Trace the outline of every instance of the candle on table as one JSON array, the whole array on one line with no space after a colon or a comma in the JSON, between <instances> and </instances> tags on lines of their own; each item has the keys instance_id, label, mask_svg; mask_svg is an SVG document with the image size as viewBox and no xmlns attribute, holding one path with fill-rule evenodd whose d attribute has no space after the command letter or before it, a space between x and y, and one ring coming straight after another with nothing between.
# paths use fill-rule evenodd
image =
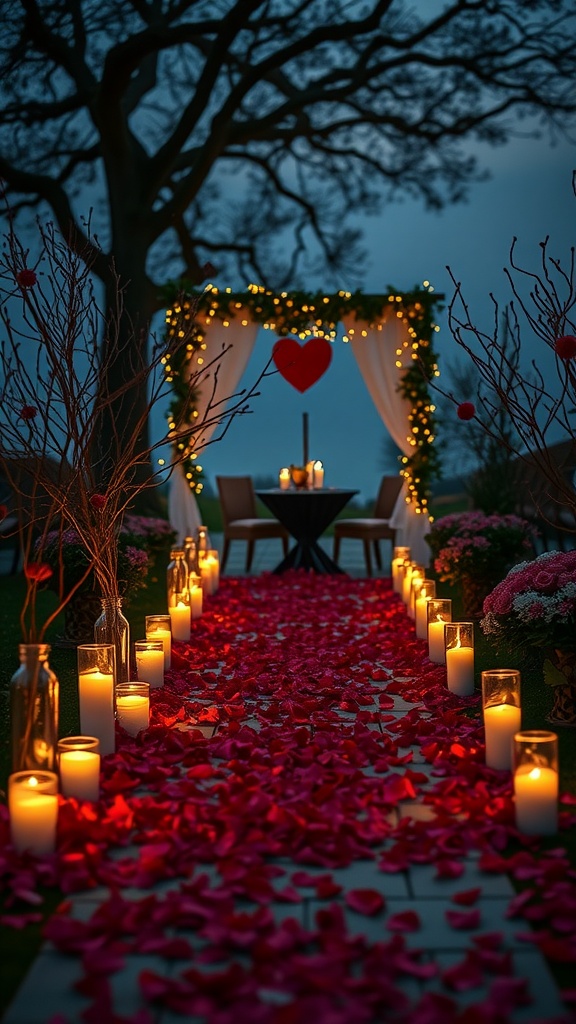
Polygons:
<instances>
[{"instance_id":1,"label":"candle on table","mask_svg":"<svg viewBox=\"0 0 576 1024\"><path fill-rule=\"evenodd\" d=\"M428 601L432 598L436 596L436 585L434 580L423 579L419 588L419 596L416 597L415 606L415 630L417 638L427 640L427 627L428 623L427 608Z\"/></svg>"},{"instance_id":2,"label":"candle on table","mask_svg":"<svg viewBox=\"0 0 576 1024\"><path fill-rule=\"evenodd\" d=\"M314 485L314 460L309 460L306 464L305 468L307 472L307 485L308 489L313 489Z\"/></svg>"},{"instance_id":3,"label":"candle on table","mask_svg":"<svg viewBox=\"0 0 576 1024\"><path fill-rule=\"evenodd\" d=\"M453 693L459 696L471 696L474 692L474 624L470 622L447 622L444 627L445 651L448 689Z\"/></svg>"},{"instance_id":4,"label":"candle on table","mask_svg":"<svg viewBox=\"0 0 576 1024\"><path fill-rule=\"evenodd\" d=\"M177 641L189 642L191 633L191 616L190 605L181 600L179 600L177 605L169 608L172 638Z\"/></svg>"},{"instance_id":5,"label":"candle on table","mask_svg":"<svg viewBox=\"0 0 576 1024\"><path fill-rule=\"evenodd\" d=\"M318 460L313 465L313 487L316 489L322 489L324 485L324 470L322 462Z\"/></svg>"},{"instance_id":6,"label":"candle on table","mask_svg":"<svg viewBox=\"0 0 576 1024\"><path fill-rule=\"evenodd\" d=\"M521 727L520 688L520 671L513 669L495 669L482 672L482 697L485 734L485 758L487 766L501 770L508 770L512 768L513 739L515 734Z\"/></svg>"},{"instance_id":7,"label":"candle on table","mask_svg":"<svg viewBox=\"0 0 576 1024\"><path fill-rule=\"evenodd\" d=\"M279 486L281 490L286 490L290 488L291 477L289 468L285 467L280 470L279 475Z\"/></svg>"},{"instance_id":8,"label":"candle on table","mask_svg":"<svg viewBox=\"0 0 576 1024\"><path fill-rule=\"evenodd\" d=\"M56 773L43 771L21 771L10 775L8 798L11 840L18 852L29 851L37 856L53 853L56 846L56 833L58 813L58 778Z\"/></svg>"},{"instance_id":9,"label":"candle on table","mask_svg":"<svg viewBox=\"0 0 576 1024\"><path fill-rule=\"evenodd\" d=\"M162 639L157 640L143 640L135 642L135 656L137 676L140 681L148 682L151 688L158 688L164 685L164 645Z\"/></svg>"},{"instance_id":10,"label":"candle on table","mask_svg":"<svg viewBox=\"0 0 576 1024\"><path fill-rule=\"evenodd\" d=\"M149 722L149 685L145 682L129 682L119 684L116 688L116 704L118 721L124 730L135 737L139 732L148 728Z\"/></svg>"},{"instance_id":11,"label":"candle on table","mask_svg":"<svg viewBox=\"0 0 576 1024\"><path fill-rule=\"evenodd\" d=\"M515 734L513 742L514 792L516 825L521 832L531 835L554 835L558 830L558 804L559 782L558 759L558 736L552 732L541 730L526 730Z\"/></svg>"},{"instance_id":12,"label":"candle on table","mask_svg":"<svg viewBox=\"0 0 576 1024\"><path fill-rule=\"evenodd\" d=\"M146 640L162 640L164 651L164 671L169 670L171 663L171 622L169 614L161 615L147 615L145 621Z\"/></svg>"},{"instance_id":13,"label":"candle on table","mask_svg":"<svg viewBox=\"0 0 576 1024\"><path fill-rule=\"evenodd\" d=\"M95 737L99 740L100 754L105 755L115 752L114 692L115 670L115 650L113 644L84 644L77 647L80 724L83 735Z\"/></svg>"},{"instance_id":14,"label":"candle on table","mask_svg":"<svg viewBox=\"0 0 576 1024\"><path fill-rule=\"evenodd\" d=\"M309 460L308 455L309 443L308 430L309 426L308 419L308 413L304 411L303 416L303 466L306 466Z\"/></svg>"},{"instance_id":15,"label":"candle on table","mask_svg":"<svg viewBox=\"0 0 576 1024\"><path fill-rule=\"evenodd\" d=\"M452 603L450 599L430 598L427 605L428 625L428 656L431 661L437 664L445 664L445 644L444 629L445 623L452 621Z\"/></svg>"},{"instance_id":16,"label":"candle on table","mask_svg":"<svg viewBox=\"0 0 576 1024\"><path fill-rule=\"evenodd\" d=\"M96 737L82 736L62 738L58 743L58 761L61 789L64 796L69 797L75 797L82 800L97 801L99 797L99 786L100 764L99 742Z\"/></svg>"}]
</instances>

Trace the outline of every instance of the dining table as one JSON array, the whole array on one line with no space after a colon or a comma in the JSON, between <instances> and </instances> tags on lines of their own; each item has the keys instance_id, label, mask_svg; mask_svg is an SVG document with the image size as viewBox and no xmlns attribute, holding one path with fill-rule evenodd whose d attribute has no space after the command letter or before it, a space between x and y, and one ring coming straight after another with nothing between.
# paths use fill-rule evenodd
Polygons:
<instances>
[{"instance_id":1,"label":"dining table","mask_svg":"<svg viewBox=\"0 0 576 1024\"><path fill-rule=\"evenodd\" d=\"M256 495L288 531L296 543L273 571L276 575L291 569L301 568L319 573L332 574L340 574L344 572L318 543L319 538L351 499L360 492L356 490L337 488L293 488L287 489L274 488L263 490L257 490Z\"/></svg>"}]
</instances>

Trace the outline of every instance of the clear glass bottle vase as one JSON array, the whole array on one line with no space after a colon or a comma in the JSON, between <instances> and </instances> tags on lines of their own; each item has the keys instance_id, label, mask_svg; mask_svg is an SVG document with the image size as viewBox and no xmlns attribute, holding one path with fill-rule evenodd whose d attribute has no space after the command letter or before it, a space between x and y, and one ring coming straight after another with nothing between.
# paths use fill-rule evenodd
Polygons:
<instances>
[{"instance_id":1,"label":"clear glass bottle vase","mask_svg":"<svg viewBox=\"0 0 576 1024\"><path fill-rule=\"evenodd\" d=\"M171 551L171 560L167 568L167 596L168 608L177 606L179 602L188 591L188 570L184 556L184 549L174 548Z\"/></svg>"},{"instance_id":2,"label":"clear glass bottle vase","mask_svg":"<svg viewBox=\"0 0 576 1024\"><path fill-rule=\"evenodd\" d=\"M58 731L59 701L59 683L57 677L48 664L50 645L43 644L21 644L19 649L20 665L11 680L10 690L11 737L12 745L12 771L35 770L55 771Z\"/></svg>"},{"instance_id":3,"label":"clear glass bottle vase","mask_svg":"<svg viewBox=\"0 0 576 1024\"><path fill-rule=\"evenodd\" d=\"M94 626L94 643L113 644L115 649L115 683L130 681L130 629L128 621L122 613L122 598L107 598L102 600L102 611Z\"/></svg>"}]
</instances>

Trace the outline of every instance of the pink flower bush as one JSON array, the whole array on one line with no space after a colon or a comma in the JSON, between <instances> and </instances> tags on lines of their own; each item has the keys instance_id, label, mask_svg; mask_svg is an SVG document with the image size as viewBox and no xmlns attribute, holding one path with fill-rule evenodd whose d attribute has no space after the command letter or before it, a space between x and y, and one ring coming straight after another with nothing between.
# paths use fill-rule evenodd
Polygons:
<instances>
[{"instance_id":1,"label":"pink flower bush","mask_svg":"<svg viewBox=\"0 0 576 1024\"><path fill-rule=\"evenodd\" d=\"M475 511L448 515L436 521L426 539L435 557L434 568L441 580L456 583L466 576L498 578L512 564L532 550L537 531L529 522L515 515L488 515Z\"/></svg>"},{"instance_id":2,"label":"pink flower bush","mask_svg":"<svg viewBox=\"0 0 576 1024\"><path fill-rule=\"evenodd\" d=\"M509 647L522 647L527 644L532 646L576 650L576 550L565 552L545 552L532 561L522 563L514 567L484 600L484 617L480 625L487 636L504 640Z\"/></svg>"}]
</instances>

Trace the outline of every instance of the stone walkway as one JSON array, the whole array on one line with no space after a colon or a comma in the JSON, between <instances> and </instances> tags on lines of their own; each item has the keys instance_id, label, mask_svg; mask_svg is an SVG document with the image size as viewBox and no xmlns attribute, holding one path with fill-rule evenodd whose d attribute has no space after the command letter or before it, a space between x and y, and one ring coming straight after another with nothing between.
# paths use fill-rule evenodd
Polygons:
<instances>
[{"instance_id":1,"label":"stone walkway","mask_svg":"<svg viewBox=\"0 0 576 1024\"><path fill-rule=\"evenodd\" d=\"M526 922L507 918L507 908L514 891L507 877L479 872L477 857L472 854L466 860L464 874L457 879L437 879L432 865L414 865L394 875L378 870L377 862L360 861L344 869L330 869L333 880L343 887L339 899L349 928L372 942L383 941L383 915L373 917L354 912L345 903L346 891L372 889L384 896L386 917L414 910L423 924L417 932L405 936L409 947L425 950L424 962L435 962L444 971L459 964L473 944L475 935L498 933L503 937L497 952L511 955L515 977L525 979L531 1003L493 1020L515 1024L569 1019L547 965L537 950L516 937L527 930ZM83 974L78 959L61 954L46 944L4 1017L4 1024L47 1024L51 1019L80 1024L89 1001L73 987ZM115 1015L131 1018L145 1007L137 978L148 969L169 979L182 969L182 963L153 955L129 957L124 968L111 977ZM481 912L477 928L461 930L448 926L445 913L459 908L452 900L453 894L481 887L481 896L474 906ZM311 927L317 910L335 899L322 902L304 886L302 903L278 903L269 905L277 921L295 917L305 928ZM109 895L107 891L98 890L73 897L74 915L86 920ZM155 1024L212 1024L209 1018L183 1016L171 1011L150 1011L144 1019ZM400 983L411 998L424 991L448 994L437 976L431 979L411 977ZM252 574L268 569L280 555L275 542L259 542ZM406 801L399 804L396 815L426 818L433 812L425 803ZM129 890L122 895L134 900L167 893L180 884L177 879L143 891ZM451 995L461 1009L486 997L488 991L477 987ZM390 724L374 723L373 728L383 731L414 707L395 694ZM243 572L243 545L233 545L229 569L231 575ZM344 547L344 566L355 575L364 575L356 553ZM418 748L413 748L413 768L429 774L432 766L426 763ZM218 883L217 868L200 864L194 877L205 874L210 882ZM305 866L307 876L325 875L328 869ZM352 712L340 712L343 726L355 721ZM194 948L199 948L197 937L191 932L184 934ZM262 1001L277 999L277 993L262 993ZM255 909L244 901L238 909ZM258 729L257 719L245 723ZM374 775L374 769L367 767L364 772ZM130 855L130 850L122 850L122 856ZM301 1024L313 1024L303 1017ZM238 1024L248 1020L243 1015ZM372 710L379 711L377 701Z\"/></svg>"}]
</instances>

